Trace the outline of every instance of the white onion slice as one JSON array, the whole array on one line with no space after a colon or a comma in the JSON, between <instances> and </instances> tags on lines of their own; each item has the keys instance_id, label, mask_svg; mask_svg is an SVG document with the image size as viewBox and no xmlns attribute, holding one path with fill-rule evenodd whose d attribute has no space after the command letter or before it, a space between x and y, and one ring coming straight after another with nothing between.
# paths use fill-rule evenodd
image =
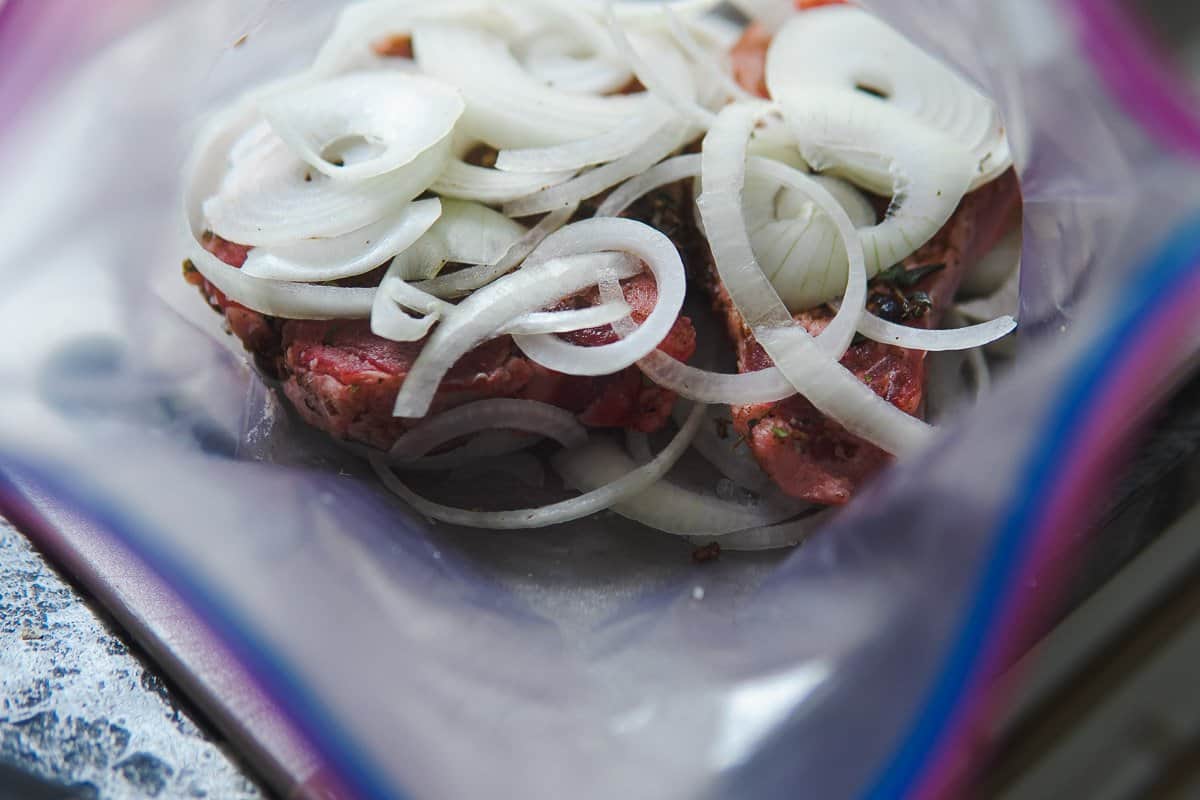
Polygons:
<instances>
[{"instance_id":1,"label":"white onion slice","mask_svg":"<svg viewBox=\"0 0 1200 800\"><path fill-rule=\"evenodd\" d=\"M212 120L199 135L184 171L184 220L187 230L185 250L200 273L219 290L231 299L251 309L268 315L300 319L361 318L369 316L375 290L324 286L276 281L253 277L223 262L203 247L201 240L205 227L203 200L211 195L220 183L227 153L247 128L253 114L240 106Z\"/></svg>"},{"instance_id":2,"label":"white onion slice","mask_svg":"<svg viewBox=\"0 0 1200 800\"><path fill-rule=\"evenodd\" d=\"M612 129L630 116L644 113L650 98L639 96L603 96L581 95L554 89L539 81L522 68L501 38L480 28L439 23L423 23L415 27L413 40L416 58L424 72L457 87L467 101L467 109L460 124L468 135L500 149L552 145L591 137Z\"/></svg>"},{"instance_id":3,"label":"white onion slice","mask_svg":"<svg viewBox=\"0 0 1200 800\"><path fill-rule=\"evenodd\" d=\"M832 519L837 510L831 509L814 514L792 521L756 529L742 531L719 537L689 537L689 541L697 547L717 543L723 551L734 551L755 552L794 547L801 544Z\"/></svg>"},{"instance_id":4,"label":"white onion slice","mask_svg":"<svg viewBox=\"0 0 1200 800\"><path fill-rule=\"evenodd\" d=\"M666 123L626 156L584 173L566 182L505 204L504 211L511 216L520 217L551 211L577 203L594 196L650 168L684 144L690 136L690 131L685 123L673 121Z\"/></svg>"},{"instance_id":5,"label":"white onion slice","mask_svg":"<svg viewBox=\"0 0 1200 800\"><path fill-rule=\"evenodd\" d=\"M418 341L424 338L441 317L441 311L429 311L416 316L411 315L385 291L375 291L370 316L370 325L372 333L379 337L393 341L404 342Z\"/></svg>"},{"instance_id":6,"label":"white onion slice","mask_svg":"<svg viewBox=\"0 0 1200 800\"><path fill-rule=\"evenodd\" d=\"M752 101L760 99L744 89L722 66L722 62L726 60L725 51L710 50L701 45L675 11L669 4L661 4L661 10L668 29L671 35L694 65L714 86L724 93L725 97L743 101Z\"/></svg>"},{"instance_id":7,"label":"white onion slice","mask_svg":"<svg viewBox=\"0 0 1200 800\"><path fill-rule=\"evenodd\" d=\"M595 94L607 94L619 91L629 83L633 76L628 66L596 54L586 57L576 55L575 42L563 36L561 31L546 32L536 37L518 53L521 63L532 74L553 88L576 93Z\"/></svg>"},{"instance_id":8,"label":"white onion slice","mask_svg":"<svg viewBox=\"0 0 1200 800\"><path fill-rule=\"evenodd\" d=\"M509 172L473 165L457 159L450 159L443 172L431 186L432 190L443 196L492 204L504 203L555 187L571 179L575 174L574 170L551 172L535 172L525 173Z\"/></svg>"},{"instance_id":9,"label":"white onion slice","mask_svg":"<svg viewBox=\"0 0 1200 800\"><path fill-rule=\"evenodd\" d=\"M448 199L442 201L442 215L417 242L396 256L387 274L409 281L427 280L436 276L448 262L475 265L490 264L500 259L527 232L523 226L506 216L484 205L467 201Z\"/></svg>"},{"instance_id":10,"label":"white onion slice","mask_svg":"<svg viewBox=\"0 0 1200 800\"><path fill-rule=\"evenodd\" d=\"M385 175L352 182L333 179L316 171L293 154L281 140L275 139L255 152L256 158L247 158L232 164L217 190L202 205L212 231L228 240L254 246L286 245L305 238L337 237L362 228L398 211L428 187L443 170L450 153L450 138L446 137L419 155L410 163Z\"/></svg>"},{"instance_id":11,"label":"white onion slice","mask_svg":"<svg viewBox=\"0 0 1200 800\"><path fill-rule=\"evenodd\" d=\"M771 480L758 463L751 450L736 434L727 404L708 406L708 422L702 426L693 442L693 448L725 477L741 488L754 492L761 493L772 488ZM677 403L673 411L673 416L679 423L682 405Z\"/></svg>"},{"instance_id":12,"label":"white onion slice","mask_svg":"<svg viewBox=\"0 0 1200 800\"><path fill-rule=\"evenodd\" d=\"M884 344L931 352L966 350L982 347L998 340L1013 332L1017 326L1016 320L1006 315L980 324L944 330L931 330L900 325L867 313L859 321L858 331L865 337Z\"/></svg>"},{"instance_id":13,"label":"white onion slice","mask_svg":"<svg viewBox=\"0 0 1200 800\"><path fill-rule=\"evenodd\" d=\"M504 327L504 332L511 335L541 335L565 333L609 325L628 316L632 309L623 300L606 302L586 308L556 311L531 312L518 318Z\"/></svg>"},{"instance_id":14,"label":"white onion slice","mask_svg":"<svg viewBox=\"0 0 1200 800\"><path fill-rule=\"evenodd\" d=\"M660 351L655 351L638 363L639 368L654 384L696 402L730 405L747 405L776 402L797 394L796 387L776 368L739 374L716 373L685 364Z\"/></svg>"},{"instance_id":15,"label":"white onion slice","mask_svg":"<svg viewBox=\"0 0 1200 800\"><path fill-rule=\"evenodd\" d=\"M644 29L655 29L663 26L662 11L666 7L676 14L690 18L704 15L722 5L723 0L665 0L655 3L644 2L644 0L633 0L633 2L615 2L613 7L617 20L624 24L634 25ZM603 16L607 11L607 0L582 0L592 14Z\"/></svg>"},{"instance_id":16,"label":"white onion slice","mask_svg":"<svg viewBox=\"0 0 1200 800\"><path fill-rule=\"evenodd\" d=\"M775 35L795 16L795 9L792 3L785 0L730 0L730 4L753 22L757 23Z\"/></svg>"},{"instance_id":17,"label":"white onion slice","mask_svg":"<svg viewBox=\"0 0 1200 800\"><path fill-rule=\"evenodd\" d=\"M254 277L224 263L207 251L190 236L187 245L190 258L197 269L211 284L232 300L250 309L267 315L295 319L313 320L367 318L370 314L375 288L351 288L279 281Z\"/></svg>"},{"instance_id":18,"label":"white onion slice","mask_svg":"<svg viewBox=\"0 0 1200 800\"><path fill-rule=\"evenodd\" d=\"M615 513L666 533L685 536L717 536L751 528L770 525L795 517L802 509L801 504L787 501L775 502L763 500L743 504L692 491L666 480L660 480L638 494L630 496L610 507ZM553 461L555 469L569 486L579 491L590 491L615 481L638 468L638 463L610 441L595 441L581 448L557 454Z\"/></svg>"},{"instance_id":19,"label":"white onion slice","mask_svg":"<svg viewBox=\"0 0 1200 800\"><path fill-rule=\"evenodd\" d=\"M866 101L861 114L867 114L871 105L891 107L952 140L969 154L972 190L994 179L1011 167L1012 160L1003 124L995 104L949 68L912 43L873 14L853 5L839 5L796 15L779 31L769 47L766 65L766 79L772 98L786 106L812 90L830 90ZM875 180L887 184L889 176L880 170ZM863 144L853 139L846 144Z\"/></svg>"},{"instance_id":20,"label":"white onion slice","mask_svg":"<svg viewBox=\"0 0 1200 800\"><path fill-rule=\"evenodd\" d=\"M704 130L712 123L716 116L695 101L696 89L687 63L671 41L661 37L639 37L637 47L615 16L614 2L606 0L606 24L618 52L648 92L672 108L683 117Z\"/></svg>"},{"instance_id":21,"label":"white onion slice","mask_svg":"<svg viewBox=\"0 0 1200 800\"><path fill-rule=\"evenodd\" d=\"M261 112L274 131L294 153L316 170L340 180L358 180L380 176L409 164L422 153L450 135L466 106L455 88L425 76L396 72L357 72L276 92L259 101ZM350 152L365 152L364 157L354 160L346 153L347 142L364 144ZM330 160L332 148L344 163L339 165Z\"/></svg>"},{"instance_id":22,"label":"white onion slice","mask_svg":"<svg viewBox=\"0 0 1200 800\"><path fill-rule=\"evenodd\" d=\"M620 215L639 199L648 193L663 186L686 179L698 177L700 168L700 154L689 154L674 157L661 162L623 183L607 196L597 209L595 217L614 217Z\"/></svg>"},{"instance_id":23,"label":"white onion slice","mask_svg":"<svg viewBox=\"0 0 1200 800\"><path fill-rule=\"evenodd\" d=\"M371 330L375 335L394 341L417 341L425 337L434 324L453 309L451 305L410 285L393 274L390 268L374 295L371 313ZM417 312L420 316L411 316L405 309Z\"/></svg>"},{"instance_id":24,"label":"white onion slice","mask_svg":"<svg viewBox=\"0 0 1200 800\"><path fill-rule=\"evenodd\" d=\"M412 418L425 416L443 376L459 358L481 343L498 335L505 325L525 313L542 309L595 284L597 272L610 269L625 278L640 271L641 265L622 255L593 253L585 256L554 258L531 264L527 261L522 268L499 279L465 298L434 331L407 375L396 400L395 416Z\"/></svg>"},{"instance_id":25,"label":"white onion slice","mask_svg":"<svg viewBox=\"0 0 1200 800\"><path fill-rule=\"evenodd\" d=\"M787 98L782 104L784 115L800 144L801 153L814 169L839 175L876 192L895 196L886 218L876 226L861 231L870 276L902 261L930 240L952 216L969 186L974 167L970 154L947 137L918 123L901 111L859 93L850 94L828 89L809 89ZM886 187L874 181L879 174L887 177Z\"/></svg>"},{"instance_id":26,"label":"white onion slice","mask_svg":"<svg viewBox=\"0 0 1200 800\"><path fill-rule=\"evenodd\" d=\"M373 454L369 460L385 486L427 517L460 526L498 530L533 529L574 521L611 507L625 498L643 491L663 477L683 455L703 418L703 408L697 406L692 415L664 450L649 463L625 474L615 481L580 496L538 508L493 512L478 512L446 506L421 497L397 478L381 455Z\"/></svg>"},{"instance_id":27,"label":"white onion slice","mask_svg":"<svg viewBox=\"0 0 1200 800\"><path fill-rule=\"evenodd\" d=\"M388 453L389 460L401 462L420 458L448 442L485 431L510 430L537 434L551 438L568 448L580 447L588 440L587 432L571 412L548 404L532 400L505 398L491 398L456 407L428 418L398 438Z\"/></svg>"},{"instance_id":28,"label":"white onion slice","mask_svg":"<svg viewBox=\"0 0 1200 800\"><path fill-rule=\"evenodd\" d=\"M459 469L483 460L516 453L542 441L540 436L505 430L483 431L465 443L445 452L410 460L406 459L391 461L392 466L405 472L423 472Z\"/></svg>"},{"instance_id":29,"label":"white onion slice","mask_svg":"<svg viewBox=\"0 0 1200 800\"><path fill-rule=\"evenodd\" d=\"M773 272L763 271L789 311L808 309L844 293L844 304L856 312L844 316L839 312L819 337L822 347L840 359L853 339L855 323L866 301L867 286L866 243L861 241L846 207L856 210L860 217L871 212L866 201L838 181L809 176L784 163L752 157L748 166L753 174L782 186L780 214L808 211L809 217L791 224L782 239L785 246L790 245L783 258L778 259ZM759 234L768 237L773 232L769 226ZM800 228L800 234L793 239L791 233Z\"/></svg>"},{"instance_id":30,"label":"white onion slice","mask_svg":"<svg viewBox=\"0 0 1200 800\"><path fill-rule=\"evenodd\" d=\"M581 253L612 250L630 253L647 264L656 281L658 297L654 310L637 329L617 342L596 347L580 347L552 335L514 336L515 343L530 359L549 369L574 375L602 375L613 374L635 363L657 347L670 332L681 310L686 290L686 275L677 248L666 235L643 223L621 218L594 218L575 223L546 239L531 258L544 259L576 255Z\"/></svg>"},{"instance_id":31,"label":"white onion slice","mask_svg":"<svg viewBox=\"0 0 1200 800\"><path fill-rule=\"evenodd\" d=\"M576 211L575 205L548 214L511 246L500 259L491 264L464 269L448 275L442 275L419 284L419 288L431 294L445 298L460 297L490 283L515 269L546 237L566 224Z\"/></svg>"},{"instance_id":32,"label":"white onion slice","mask_svg":"<svg viewBox=\"0 0 1200 800\"><path fill-rule=\"evenodd\" d=\"M502 150L497 154L496 169L505 171L535 173L574 171L615 160L626 156L639 147L667 122L670 115L667 110L657 108L645 115L631 117L613 129L597 136L563 144L545 147Z\"/></svg>"},{"instance_id":33,"label":"white onion slice","mask_svg":"<svg viewBox=\"0 0 1200 800\"><path fill-rule=\"evenodd\" d=\"M422 21L468 19L484 22L509 34L513 33L512 20L504 14L498 14L496 0L439 0L435 4L418 0L368 0L349 4L340 13L333 31L320 48L309 73L319 77L331 75L353 68L384 63L372 50L371 45L386 38L411 34L413 26Z\"/></svg>"},{"instance_id":34,"label":"white onion slice","mask_svg":"<svg viewBox=\"0 0 1200 800\"><path fill-rule=\"evenodd\" d=\"M385 217L361 229L342 236L328 239L304 239L293 244L269 248L257 248L250 250L242 267L242 273L256 277L304 282L325 282L361 275L377 268L398 254L408 249L434 226L441 214L442 204L435 198L410 203L395 216Z\"/></svg>"},{"instance_id":35,"label":"white onion slice","mask_svg":"<svg viewBox=\"0 0 1200 800\"><path fill-rule=\"evenodd\" d=\"M705 140L702 161L705 189L698 203L719 275L739 312L777 368L818 410L844 426L847 430L894 454L908 453L926 444L931 428L886 401L824 351L802 326L795 322L755 260L741 210L746 168L746 145L761 108L733 105L723 110ZM809 194L815 200L828 200L827 214L849 227L845 211L818 186ZM785 174L786 165L763 161L768 172ZM855 327L863 309L860 304L853 312ZM852 231L847 244L853 248L855 240ZM850 309L849 299L837 316Z\"/></svg>"}]
</instances>

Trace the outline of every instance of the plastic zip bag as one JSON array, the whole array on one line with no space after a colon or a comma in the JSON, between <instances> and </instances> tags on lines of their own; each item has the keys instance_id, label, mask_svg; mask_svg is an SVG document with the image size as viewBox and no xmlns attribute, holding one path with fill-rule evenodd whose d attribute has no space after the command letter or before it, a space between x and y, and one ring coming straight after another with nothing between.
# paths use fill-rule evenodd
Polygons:
<instances>
[{"instance_id":1,"label":"plastic zip bag","mask_svg":"<svg viewBox=\"0 0 1200 800\"><path fill-rule=\"evenodd\" d=\"M291 2L174 4L126 10L130 34L95 58L84 59L0 140L6 212L0 216L0 309L7 334L0 343L0 463L98 521L163 576L230 648L330 769L328 789L352 796L794 796L797 785L813 797L891 796L914 783L930 753L962 719L958 702L987 665L1004 659L992 635L1013 605L1046 599L1019 581L1056 506L1097 485L1067 469L1104 455L1178 375L1192 344L1181 327L1147 345L1151 321L1192 296L1180 288L1197 243L1181 234L1150 267L1145 259L1200 206L1198 170L1150 142L1112 103L1073 43L1067 17L1037 0L982 8L969 0L898 0L868 4L913 38L958 65L998 100L1008 120L1025 198L1021 359L984 405L952 421L932 452L887 473L827 529L795 553L729 555L702 569L689 564L686 545L607 516L552 531L496 535L424 526L319 437L294 427L236 347L209 335L217 322L194 297L185 316L163 296L188 290L171 274L178 259L178 168L199 118L248 86L303 66L337 11L337 3ZM1095 412L1108 384L1085 380L1113 371L1141 341L1137 394ZM1084 521L1066 504L1061 530Z\"/></svg>"}]
</instances>

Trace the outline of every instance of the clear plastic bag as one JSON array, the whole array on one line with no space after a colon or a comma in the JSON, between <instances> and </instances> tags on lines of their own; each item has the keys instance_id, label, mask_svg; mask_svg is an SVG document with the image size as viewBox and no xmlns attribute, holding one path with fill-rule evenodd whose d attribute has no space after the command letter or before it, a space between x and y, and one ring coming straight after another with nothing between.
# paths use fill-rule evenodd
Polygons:
<instances>
[{"instance_id":1,"label":"clear plastic bag","mask_svg":"<svg viewBox=\"0 0 1200 800\"><path fill-rule=\"evenodd\" d=\"M216 319L174 274L179 257L179 166L199 119L249 85L303 66L339 5L313 0L220 2L125 7L126 36L96 56L74 52L68 79L51 87L0 140L4 211L0 216L0 376L0 462L97 520L162 575L227 643L338 778L332 783L357 796L690 797L699 795L838 798L908 786L961 698L1004 605L1048 596L1017 582L1031 542L1017 538L1029 500L1063 476L1038 460L1082 364L1108 340L1136 271L1167 234L1200 208L1197 168L1160 150L1113 106L1071 38L1066 18L1048 4L905 0L868 4L918 41L957 64L998 100L1008 120L1025 199L1021 358L990 398L949 423L934 450L887 473L825 530L796 552L727 555L702 569L690 563L687 545L608 516L526 535L465 532L419 522L340 453L291 423L235 345L220 338ZM1170 380L1176 361L1155 356L1148 385ZM1115 444L1133 418L1127 415L1108 428Z\"/></svg>"}]
</instances>

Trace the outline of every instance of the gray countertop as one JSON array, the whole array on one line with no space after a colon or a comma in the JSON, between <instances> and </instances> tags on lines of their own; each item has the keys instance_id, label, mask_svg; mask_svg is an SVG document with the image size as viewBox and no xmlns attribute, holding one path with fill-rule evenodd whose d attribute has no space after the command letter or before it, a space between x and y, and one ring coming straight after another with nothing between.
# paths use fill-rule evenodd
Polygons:
<instances>
[{"instance_id":1,"label":"gray countertop","mask_svg":"<svg viewBox=\"0 0 1200 800\"><path fill-rule=\"evenodd\" d=\"M215 798L235 800L264 797L264 792L238 761L198 724L192 711L101 613L35 551L27 539L0 517L0 762L78 790L71 796L104 800L135 798Z\"/></svg>"}]
</instances>

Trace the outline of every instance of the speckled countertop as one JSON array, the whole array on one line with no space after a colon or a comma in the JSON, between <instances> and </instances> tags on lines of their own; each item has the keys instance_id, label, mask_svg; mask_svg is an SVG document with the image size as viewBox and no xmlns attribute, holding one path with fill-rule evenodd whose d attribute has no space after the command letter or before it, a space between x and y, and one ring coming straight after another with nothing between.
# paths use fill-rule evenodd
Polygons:
<instances>
[{"instance_id":1,"label":"speckled countertop","mask_svg":"<svg viewBox=\"0 0 1200 800\"><path fill-rule=\"evenodd\" d=\"M73 796L103 800L134 798L213 798L239 800L266 796L240 763L195 722L191 711L100 614L31 547L30 542L0 517L0 762L78 789Z\"/></svg>"}]
</instances>

